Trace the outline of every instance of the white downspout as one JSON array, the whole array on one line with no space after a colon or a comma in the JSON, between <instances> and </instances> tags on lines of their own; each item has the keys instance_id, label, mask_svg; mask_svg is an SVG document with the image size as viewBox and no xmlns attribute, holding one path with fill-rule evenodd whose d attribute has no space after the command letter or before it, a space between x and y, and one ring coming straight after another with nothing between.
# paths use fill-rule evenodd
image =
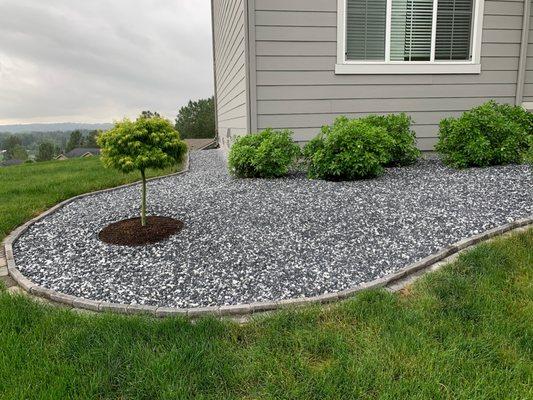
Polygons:
<instances>
[{"instance_id":1,"label":"white downspout","mask_svg":"<svg viewBox=\"0 0 533 400\"><path fill-rule=\"evenodd\" d=\"M530 24L530 20L531 0L524 0L524 7L522 30L521 44L520 49L520 55L518 71L516 93L515 101L515 105L523 105L523 97L525 80L527 61L527 54L529 35Z\"/></svg>"},{"instance_id":2,"label":"white downspout","mask_svg":"<svg viewBox=\"0 0 533 400\"><path fill-rule=\"evenodd\" d=\"M217 92L217 82L216 65L215 34L215 23L214 4L214 0L211 0L211 13L212 35L212 42L213 50L212 48L213 66L214 92L213 96L214 98L215 127L215 142L219 144L218 119L218 115Z\"/></svg>"}]
</instances>

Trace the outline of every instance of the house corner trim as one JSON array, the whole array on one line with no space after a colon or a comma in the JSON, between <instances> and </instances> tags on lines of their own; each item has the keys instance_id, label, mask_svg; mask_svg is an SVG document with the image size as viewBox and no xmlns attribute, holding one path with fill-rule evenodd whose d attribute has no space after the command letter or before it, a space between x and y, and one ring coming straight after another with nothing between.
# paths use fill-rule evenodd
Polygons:
<instances>
[{"instance_id":1,"label":"house corner trim","mask_svg":"<svg viewBox=\"0 0 533 400\"><path fill-rule=\"evenodd\" d=\"M247 68L247 99L248 121L248 133L256 132L258 129L257 106L257 80L256 47L256 32L255 9L256 9L255 0L246 0L246 9L247 39L246 48L247 54L246 58Z\"/></svg>"}]
</instances>

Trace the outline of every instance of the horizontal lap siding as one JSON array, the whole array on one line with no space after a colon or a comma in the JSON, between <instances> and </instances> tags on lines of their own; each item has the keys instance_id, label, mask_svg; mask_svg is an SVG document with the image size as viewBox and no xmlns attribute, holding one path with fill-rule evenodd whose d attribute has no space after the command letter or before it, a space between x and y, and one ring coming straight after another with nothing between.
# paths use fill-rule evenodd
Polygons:
<instances>
[{"instance_id":1,"label":"horizontal lap siding","mask_svg":"<svg viewBox=\"0 0 533 400\"><path fill-rule=\"evenodd\" d=\"M245 4L244 0L214 0L213 20L214 32L215 64L216 80L218 131L222 147L227 147L231 141L229 137L246 133L247 129L247 104L246 59L245 46L246 48Z\"/></svg>"},{"instance_id":2,"label":"horizontal lap siding","mask_svg":"<svg viewBox=\"0 0 533 400\"><path fill-rule=\"evenodd\" d=\"M436 141L439 120L448 116L456 116L465 110L491 99L506 103L514 103L519 58L523 4L521 0L511 1L486 1L482 50L482 74L475 75L335 75L337 0L255 0L258 128L263 129L267 127L293 129L296 140L305 141L316 135L323 124L329 124L339 115L356 117L371 113L407 112L413 117L420 147L425 150L432 149ZM531 59L531 88L533 96L533 59Z\"/></svg>"}]
</instances>

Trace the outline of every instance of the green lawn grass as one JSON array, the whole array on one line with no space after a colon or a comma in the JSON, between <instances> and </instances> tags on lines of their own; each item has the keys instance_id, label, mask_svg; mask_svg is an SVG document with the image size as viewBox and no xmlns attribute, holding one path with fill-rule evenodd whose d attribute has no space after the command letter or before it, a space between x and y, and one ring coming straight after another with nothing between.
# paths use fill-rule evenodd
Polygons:
<instances>
[{"instance_id":1,"label":"green lawn grass","mask_svg":"<svg viewBox=\"0 0 533 400\"><path fill-rule=\"evenodd\" d=\"M533 230L477 247L453 264L425 277L401 293L391 294L385 291L368 291L337 305L282 312L243 325L212 319L191 323L179 318L160 320L149 318L106 315L83 315L37 304L25 297L0 293L0 397L7 399L180 399L184 398L219 399L531 399L533 392Z\"/></svg>"},{"instance_id":2,"label":"green lawn grass","mask_svg":"<svg viewBox=\"0 0 533 400\"><path fill-rule=\"evenodd\" d=\"M54 161L19 165L0 169L0 242L11 230L56 204L71 197L84 193L132 182L140 179L140 173L123 174L104 168L98 156L61 161ZM149 171L149 177L175 172L176 168L160 171Z\"/></svg>"}]
</instances>

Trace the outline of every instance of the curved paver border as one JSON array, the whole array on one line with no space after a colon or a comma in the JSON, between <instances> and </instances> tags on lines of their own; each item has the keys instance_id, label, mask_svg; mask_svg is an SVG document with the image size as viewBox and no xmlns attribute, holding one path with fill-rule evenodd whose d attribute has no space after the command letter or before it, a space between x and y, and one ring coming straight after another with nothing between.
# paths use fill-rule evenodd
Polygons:
<instances>
[{"instance_id":1,"label":"curved paver border","mask_svg":"<svg viewBox=\"0 0 533 400\"><path fill-rule=\"evenodd\" d=\"M177 308L137 305L120 304L86 299L54 291L40 286L27 279L18 269L15 262L13 252L13 245L16 241L30 226L75 200L101 193L114 191L139 184L135 182L130 184L80 195L67 200L55 206L11 232L9 236L3 242L7 264L8 273L24 291L32 295L75 308L98 312L112 312L122 314L144 314L158 317L177 316L185 316L191 318L195 318L203 316L241 316L292 307L314 304L324 304L346 299L364 290L383 287L405 279L417 273L426 271L436 264L453 255L471 246L516 229L533 225L533 215L461 240L444 248L437 252L404 268L399 271L357 286L337 292L318 296L238 305L191 308ZM160 177L151 178L150 181L183 174L189 171L189 154L185 165L181 172Z\"/></svg>"}]
</instances>

